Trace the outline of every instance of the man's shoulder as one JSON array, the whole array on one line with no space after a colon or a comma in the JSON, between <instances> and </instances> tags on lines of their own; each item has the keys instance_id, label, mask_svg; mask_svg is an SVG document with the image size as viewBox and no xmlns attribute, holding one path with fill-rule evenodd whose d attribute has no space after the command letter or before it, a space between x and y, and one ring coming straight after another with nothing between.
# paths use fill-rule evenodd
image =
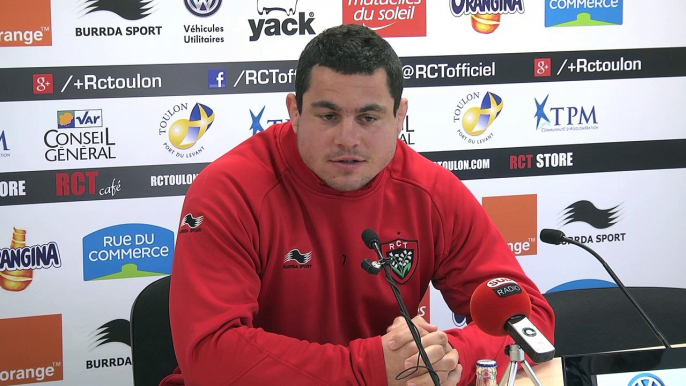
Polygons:
<instances>
[{"instance_id":1,"label":"man's shoulder","mask_svg":"<svg viewBox=\"0 0 686 386\"><path fill-rule=\"evenodd\" d=\"M403 143L399 143L395 160L391 169L391 174L394 179L413 185L425 191L436 198L440 197L444 193L463 185L459 178L448 170L423 156Z\"/></svg>"},{"instance_id":2,"label":"man's shoulder","mask_svg":"<svg viewBox=\"0 0 686 386\"><path fill-rule=\"evenodd\" d=\"M229 151L207 166L198 176L201 182L217 186L222 189L231 187L235 189L246 190L253 194L258 194L260 190L266 190L279 183L282 174L286 167L280 155L278 147L278 141L279 127L272 127L248 139Z\"/></svg>"}]
</instances>

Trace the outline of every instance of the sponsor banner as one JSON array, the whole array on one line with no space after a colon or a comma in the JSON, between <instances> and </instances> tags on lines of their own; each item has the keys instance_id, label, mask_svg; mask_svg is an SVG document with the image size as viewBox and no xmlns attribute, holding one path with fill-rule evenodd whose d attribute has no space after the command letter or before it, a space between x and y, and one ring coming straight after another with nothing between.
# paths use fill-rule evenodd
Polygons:
<instances>
[{"instance_id":1,"label":"sponsor banner","mask_svg":"<svg viewBox=\"0 0 686 386\"><path fill-rule=\"evenodd\" d=\"M173 231L157 226L146 224L120 224L96 231L83 238L83 266L84 281L122 279L155 276L160 276L171 274L171 270L174 251L174 235Z\"/></svg>"},{"instance_id":2,"label":"sponsor banner","mask_svg":"<svg viewBox=\"0 0 686 386\"><path fill-rule=\"evenodd\" d=\"M151 197L180 196L185 195L190 185L200 172L208 163L199 164L157 165L125 167L19 172L0 174L0 206L9 205L119 199Z\"/></svg>"},{"instance_id":3,"label":"sponsor banner","mask_svg":"<svg viewBox=\"0 0 686 386\"><path fill-rule=\"evenodd\" d=\"M0 1L0 47L17 47L48 46L52 46L51 4L50 0L25 0L20 2L16 1Z\"/></svg>"},{"instance_id":4,"label":"sponsor banner","mask_svg":"<svg viewBox=\"0 0 686 386\"><path fill-rule=\"evenodd\" d=\"M686 139L673 140L641 141L510 148L423 152L422 155L449 170L463 180L627 171L686 168ZM43 203L174 196L184 196L192 182L208 163L157 165L69 170L20 172L0 174L0 206Z\"/></svg>"},{"instance_id":5,"label":"sponsor banner","mask_svg":"<svg viewBox=\"0 0 686 386\"><path fill-rule=\"evenodd\" d=\"M518 177L607 172L682 168L686 167L686 139L673 140L643 141L564 145L551 146L447 151L420 153L427 158L449 169L462 180ZM483 168L471 168L472 164ZM488 164L488 168L482 167Z\"/></svg>"},{"instance_id":6,"label":"sponsor banner","mask_svg":"<svg viewBox=\"0 0 686 386\"><path fill-rule=\"evenodd\" d=\"M62 315L57 314L4 319L0 319L0 341L7 343L0 352L0 385L15 385L43 383L63 380L63 353L62 330Z\"/></svg>"},{"instance_id":7,"label":"sponsor banner","mask_svg":"<svg viewBox=\"0 0 686 386\"><path fill-rule=\"evenodd\" d=\"M293 92L297 61L267 61L259 62L107 66L1 69L0 84L7 85L0 90L0 101L109 98L286 92ZM495 54L460 56L427 56L402 58L405 87L426 87L537 82L667 77L686 76L686 47L620 50Z\"/></svg>"},{"instance_id":8,"label":"sponsor banner","mask_svg":"<svg viewBox=\"0 0 686 386\"><path fill-rule=\"evenodd\" d=\"M504 237L513 253L517 256L535 255L537 252L537 194L526 195L483 197L482 202L483 207ZM492 288L506 283L498 281L492 281L487 285Z\"/></svg>"},{"instance_id":9,"label":"sponsor banner","mask_svg":"<svg viewBox=\"0 0 686 386\"><path fill-rule=\"evenodd\" d=\"M398 2L375 1L343 0L343 24L357 24L366 26L375 31L382 37L409 37L426 36L426 0L413 0Z\"/></svg>"}]
</instances>

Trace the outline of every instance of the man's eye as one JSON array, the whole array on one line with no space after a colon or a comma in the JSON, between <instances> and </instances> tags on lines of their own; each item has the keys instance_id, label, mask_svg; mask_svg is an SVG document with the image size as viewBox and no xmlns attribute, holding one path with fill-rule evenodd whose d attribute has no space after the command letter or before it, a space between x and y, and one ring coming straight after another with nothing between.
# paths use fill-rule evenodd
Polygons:
<instances>
[{"instance_id":1,"label":"man's eye","mask_svg":"<svg viewBox=\"0 0 686 386\"><path fill-rule=\"evenodd\" d=\"M363 115L362 120L367 123L372 123L376 121L377 119L376 117L372 116L364 116Z\"/></svg>"},{"instance_id":2,"label":"man's eye","mask_svg":"<svg viewBox=\"0 0 686 386\"><path fill-rule=\"evenodd\" d=\"M333 114L324 114L323 116L322 114L322 119L327 121L331 121L335 119L337 117Z\"/></svg>"}]
</instances>

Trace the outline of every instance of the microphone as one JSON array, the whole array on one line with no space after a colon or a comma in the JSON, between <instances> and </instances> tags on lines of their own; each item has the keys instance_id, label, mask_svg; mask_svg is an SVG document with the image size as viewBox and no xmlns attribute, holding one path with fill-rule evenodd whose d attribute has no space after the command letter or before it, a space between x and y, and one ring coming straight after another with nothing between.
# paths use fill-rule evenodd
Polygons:
<instances>
[{"instance_id":1,"label":"microphone","mask_svg":"<svg viewBox=\"0 0 686 386\"><path fill-rule=\"evenodd\" d=\"M369 273L377 275L383 269L386 274L386 278L390 285L400 309L400 313L404 317L419 352L419 356L417 366L409 368L405 370L396 376L396 380L400 380L409 377L419 368L419 357L424 361L424 368L426 368L434 385L439 386L441 382L439 377L434 369L422 344L420 334L417 328L412 321L402 298L400 290L397 287L387 263L390 259L384 258L380 246L380 240L378 235L373 229L365 229L362 233L362 240L369 249L374 249L379 259L380 260L372 262L366 258L362 263L362 268ZM406 375L402 374L409 373Z\"/></svg>"},{"instance_id":2,"label":"microphone","mask_svg":"<svg viewBox=\"0 0 686 386\"><path fill-rule=\"evenodd\" d=\"M368 273L376 275L382 270L385 263L383 256L380 249L380 241L379 237L375 231L371 229L365 229L362 233L362 239L366 246L370 249L374 249L379 257L379 261L371 261L368 259L364 259L361 264L363 269Z\"/></svg>"},{"instance_id":3,"label":"microphone","mask_svg":"<svg viewBox=\"0 0 686 386\"><path fill-rule=\"evenodd\" d=\"M559 245L563 242L578 246L593 255L603 266L607 272L636 309L658 339L663 344L665 348L670 349L672 348L662 333L643 310L635 299L628 291L624 285L607 263L594 251L589 247L575 240L566 237L562 231L554 229L542 229L540 233L540 240L549 244Z\"/></svg>"},{"instance_id":4,"label":"microphone","mask_svg":"<svg viewBox=\"0 0 686 386\"><path fill-rule=\"evenodd\" d=\"M475 324L485 333L494 336L503 336L510 335L529 357L535 362L539 363L551 360L556 350L549 341L528 318L531 313L531 301L527 292L513 280L506 278L495 278L479 285L473 293L470 303L470 311Z\"/></svg>"}]
</instances>

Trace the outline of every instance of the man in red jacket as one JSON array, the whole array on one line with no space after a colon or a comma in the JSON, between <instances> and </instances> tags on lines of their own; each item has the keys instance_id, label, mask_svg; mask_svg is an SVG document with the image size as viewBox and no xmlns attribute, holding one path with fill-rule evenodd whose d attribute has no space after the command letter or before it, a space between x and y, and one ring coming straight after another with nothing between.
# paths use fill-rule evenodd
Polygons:
<instances>
[{"instance_id":1,"label":"man in red jacket","mask_svg":"<svg viewBox=\"0 0 686 386\"><path fill-rule=\"evenodd\" d=\"M163 381L162 385L432 385L424 368L399 381L398 373L417 364L418 352L384 275L371 276L359 266L363 259L375 257L359 238L367 227L379 231L383 253L392 260L391 269L408 310L416 310L431 281L455 313L469 315L469 300L475 288L485 280L505 276L518 282L530 294L533 306L530 318L548 338L553 337L554 321L552 310L529 278L525 275L505 241L468 189L450 172L427 160L398 139L409 105L402 95L402 66L391 46L374 32L362 26L348 25L327 29L305 46L298 63L295 92L285 98L291 122L275 125L249 139L206 167L189 189L182 211L171 284L170 317L179 370ZM463 329L443 331L415 317L427 354L443 385L466 385L474 382L477 359L496 359L502 373L509 360L503 349L512 339L486 335L472 323Z\"/></svg>"}]
</instances>

